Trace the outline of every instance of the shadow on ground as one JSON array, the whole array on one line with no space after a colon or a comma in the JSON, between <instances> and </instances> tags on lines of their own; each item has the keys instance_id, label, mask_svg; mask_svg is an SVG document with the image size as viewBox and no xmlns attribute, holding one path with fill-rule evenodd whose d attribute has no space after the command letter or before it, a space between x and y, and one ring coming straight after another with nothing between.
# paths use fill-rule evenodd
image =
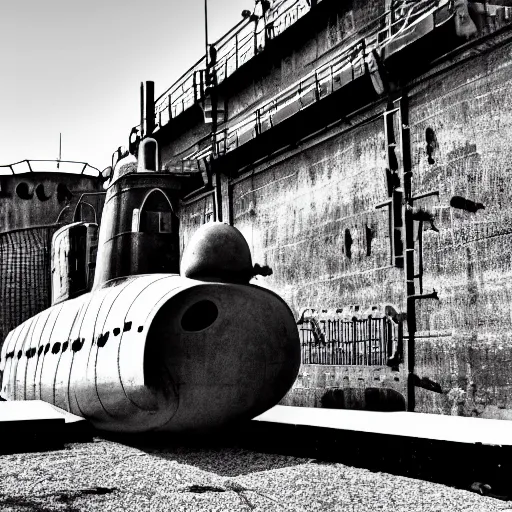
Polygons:
<instances>
[{"instance_id":1,"label":"shadow on ground","mask_svg":"<svg viewBox=\"0 0 512 512\"><path fill-rule=\"evenodd\" d=\"M157 434L130 436L102 436L114 441L132 446L152 455L192 466L224 476L230 477L313 462L320 464L340 463L351 466L439 483L506 500L512 499L512 447L476 445L374 434L313 427L276 424L252 421L215 433L178 436L171 434Z\"/></svg>"},{"instance_id":2,"label":"shadow on ground","mask_svg":"<svg viewBox=\"0 0 512 512\"><path fill-rule=\"evenodd\" d=\"M131 435L111 434L101 433L102 438L128 445L154 456L184 464L225 477L234 477L272 469L278 469L308 463L309 459L296 456L292 453L286 454L264 450L254 451L247 444L246 434L248 426L244 425L213 432L184 435L179 435L168 433L155 433Z\"/></svg>"}]
</instances>

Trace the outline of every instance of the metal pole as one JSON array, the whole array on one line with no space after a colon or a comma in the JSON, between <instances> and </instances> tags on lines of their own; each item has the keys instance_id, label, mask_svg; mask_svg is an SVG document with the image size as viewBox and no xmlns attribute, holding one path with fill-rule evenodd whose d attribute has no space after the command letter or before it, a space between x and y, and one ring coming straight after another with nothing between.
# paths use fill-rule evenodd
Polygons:
<instances>
[{"instance_id":1,"label":"metal pole","mask_svg":"<svg viewBox=\"0 0 512 512\"><path fill-rule=\"evenodd\" d=\"M60 166L61 154L61 131L59 134L59 155L57 163L57 168L58 170Z\"/></svg>"},{"instance_id":2,"label":"metal pole","mask_svg":"<svg viewBox=\"0 0 512 512\"><path fill-rule=\"evenodd\" d=\"M204 0L204 11L205 33L205 48L206 70L206 84L208 87L209 83L209 79L208 66L209 61L208 50L208 15L207 0Z\"/></svg>"},{"instance_id":3,"label":"metal pole","mask_svg":"<svg viewBox=\"0 0 512 512\"><path fill-rule=\"evenodd\" d=\"M412 173L408 103L408 98L405 91L399 101L399 111L401 128L401 147L403 174L403 185L404 193L402 211L405 227L403 235L405 250L404 266L405 270L407 301L408 345L408 379L407 408L408 412L414 412L416 403L415 398L415 382L414 378L415 366L415 345L416 323L415 289L414 260L414 222L412 218L413 201L412 196Z\"/></svg>"},{"instance_id":4,"label":"metal pole","mask_svg":"<svg viewBox=\"0 0 512 512\"><path fill-rule=\"evenodd\" d=\"M150 138L155 128L155 112L154 89L154 81L145 81L145 109L144 107L145 114L145 134Z\"/></svg>"},{"instance_id":5,"label":"metal pole","mask_svg":"<svg viewBox=\"0 0 512 512\"><path fill-rule=\"evenodd\" d=\"M143 82L141 82L140 87L140 121L141 141L144 137L144 86Z\"/></svg>"}]
</instances>

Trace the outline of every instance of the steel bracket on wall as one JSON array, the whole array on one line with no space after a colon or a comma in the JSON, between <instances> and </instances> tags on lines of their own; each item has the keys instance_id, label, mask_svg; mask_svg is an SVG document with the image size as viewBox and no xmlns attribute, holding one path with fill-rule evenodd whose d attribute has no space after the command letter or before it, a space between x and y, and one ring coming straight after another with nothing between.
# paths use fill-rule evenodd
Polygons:
<instances>
[{"instance_id":1,"label":"steel bracket on wall","mask_svg":"<svg viewBox=\"0 0 512 512\"><path fill-rule=\"evenodd\" d=\"M416 300L431 299L438 299L437 292L423 294L423 242L422 238L423 222L430 222L432 230L436 231L431 213L421 209L414 209L414 202L425 197L439 195L439 191L435 190L413 196L412 191L412 171L408 101L407 95L404 91L401 97L389 101L387 110L384 114L384 124L387 167L386 171L388 200L376 206L376 208L389 207L390 252L391 264L398 268L404 268L406 295L406 313L408 329L407 358L408 381L407 390L407 410L415 411L415 389L418 380L414 373L415 363ZM418 231L419 256L418 273L415 273L415 238L414 233L415 221L419 222ZM419 279L420 294L416 294L415 279Z\"/></svg>"}]
</instances>

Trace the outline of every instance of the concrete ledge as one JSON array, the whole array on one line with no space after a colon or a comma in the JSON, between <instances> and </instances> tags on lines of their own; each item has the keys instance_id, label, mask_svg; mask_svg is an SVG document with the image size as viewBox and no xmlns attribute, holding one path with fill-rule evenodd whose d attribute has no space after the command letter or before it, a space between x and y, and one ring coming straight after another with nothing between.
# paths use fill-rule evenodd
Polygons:
<instances>
[{"instance_id":1,"label":"concrete ledge","mask_svg":"<svg viewBox=\"0 0 512 512\"><path fill-rule=\"evenodd\" d=\"M458 443L481 444L496 446L512 446L512 424L507 421L501 420L404 412L381 412L285 406L276 406L253 420L264 422L318 427L377 434L426 439Z\"/></svg>"},{"instance_id":2,"label":"concrete ledge","mask_svg":"<svg viewBox=\"0 0 512 512\"><path fill-rule=\"evenodd\" d=\"M475 489L475 483L489 484L492 490L484 489L483 493L504 499L512 498L512 483L509 478L512 473L512 425L505 421L408 413L391 413L303 408L277 406L258 417L244 427L242 443L249 448L260 451L313 458L319 462L328 461L441 483L465 489Z\"/></svg>"},{"instance_id":3,"label":"concrete ledge","mask_svg":"<svg viewBox=\"0 0 512 512\"><path fill-rule=\"evenodd\" d=\"M90 437L92 432L87 421L71 414L45 402L36 400L37 401L0 401L0 454L57 449L61 448L64 443L77 438Z\"/></svg>"}]
</instances>

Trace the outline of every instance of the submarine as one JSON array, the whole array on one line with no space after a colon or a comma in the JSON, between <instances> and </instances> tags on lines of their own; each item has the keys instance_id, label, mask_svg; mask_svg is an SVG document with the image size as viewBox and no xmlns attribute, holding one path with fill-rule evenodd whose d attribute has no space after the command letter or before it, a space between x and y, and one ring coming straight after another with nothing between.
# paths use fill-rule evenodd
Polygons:
<instances>
[{"instance_id":1,"label":"submarine","mask_svg":"<svg viewBox=\"0 0 512 512\"><path fill-rule=\"evenodd\" d=\"M104 210L100 226L91 222L76 221L59 229L52 239L52 303L49 308L22 323L9 333L3 344L0 357L0 396L6 400L42 400L89 421L100 430L131 433L154 431L185 432L206 430L253 418L277 404L290 389L298 373L300 362L299 334L293 314L283 299L268 289L249 283L256 274L269 274L269 268L253 265L249 247L243 236L235 227L219 222L205 224L196 230L179 258L179 217L175 214L181 177L159 170L158 145L154 139L147 137L140 143L138 156L121 160L108 178Z\"/></svg>"}]
</instances>

